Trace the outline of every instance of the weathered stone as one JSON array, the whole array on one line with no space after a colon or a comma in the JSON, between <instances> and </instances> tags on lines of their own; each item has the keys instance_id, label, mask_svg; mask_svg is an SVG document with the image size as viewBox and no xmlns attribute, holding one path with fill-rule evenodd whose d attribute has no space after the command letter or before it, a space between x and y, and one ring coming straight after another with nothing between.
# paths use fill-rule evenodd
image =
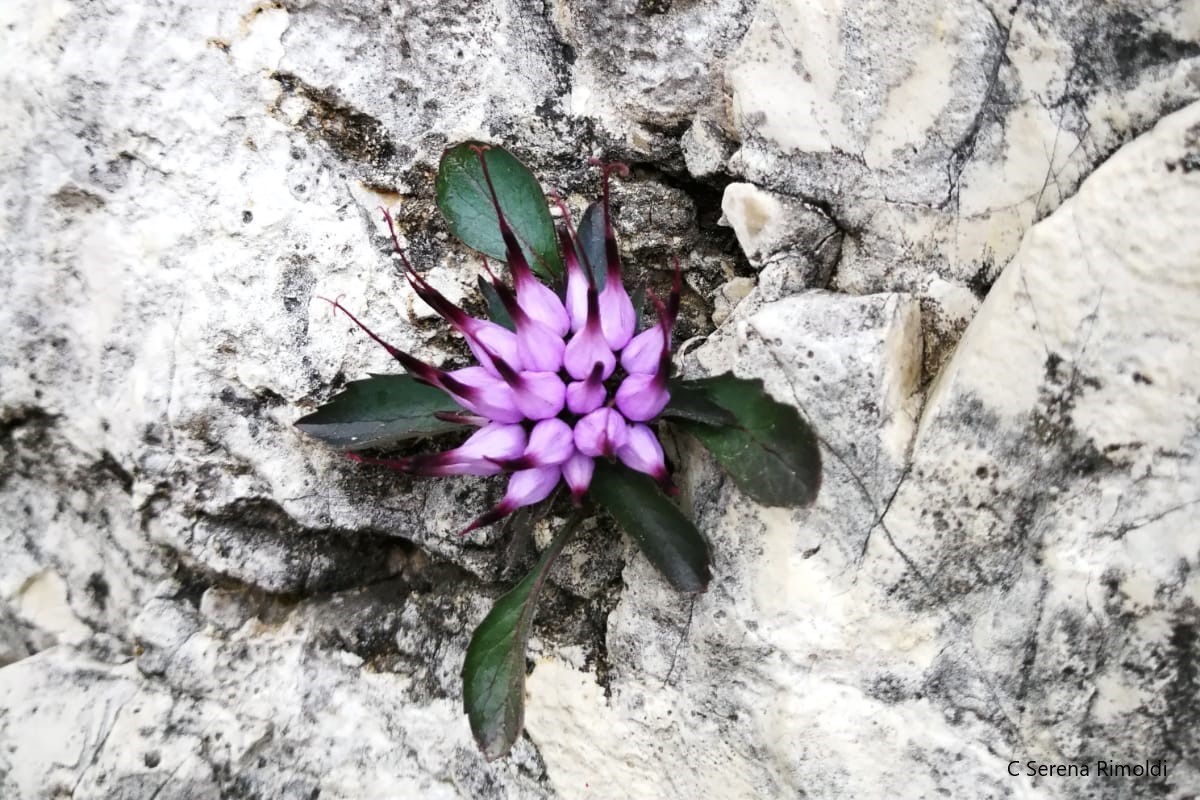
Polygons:
<instances>
[{"instance_id":1,"label":"weathered stone","mask_svg":"<svg viewBox=\"0 0 1200 800\"><path fill-rule=\"evenodd\" d=\"M715 174L724 170L735 149L735 145L715 123L702 119L697 119L684 133L681 139L681 146L688 171L694 176L704 178Z\"/></svg>"},{"instance_id":2,"label":"weathered stone","mask_svg":"<svg viewBox=\"0 0 1200 800\"><path fill-rule=\"evenodd\" d=\"M752 264L757 266L778 260L790 259L805 263L803 288L824 288L839 260L843 237L841 232L829 217L813 206L791 198L763 190L751 184L731 183L726 187L722 201L723 218L734 230L740 245Z\"/></svg>"},{"instance_id":3,"label":"weathered stone","mask_svg":"<svg viewBox=\"0 0 1200 800\"><path fill-rule=\"evenodd\" d=\"M916 303L893 296L804 295L767 303L755 291L727 324L689 357L689 371L721 371L763 377L774 396L798 404L817 424L827 465L823 493L809 511L766 510L746 500L692 444L682 444L690 468L684 493L715 549L716 576L708 593L691 600L674 594L640 557L626 567L627 590L609 620L609 674L604 688L552 655L541 660L530 679L529 729L557 786L585 781L608 797L697 796L719 773L730 796L878 796L936 796L1077 797L1184 796L1197 784L1195 720L1200 539L1189 521L1198 482L1194 407L1200 394L1199 272L1200 230L1187 221L1200 200L1200 172L1185 167L1200 149L1200 104L1167 118L1100 168L1062 208L1034 228L991 292L915 421L921 342ZM1133 763L1166 758L1172 771L1166 780L1098 778L1096 759ZM1032 779L1023 772L1027 761L1090 766L1089 778ZM662 771L645 761L647 751L668 763L705 763L706 771Z\"/></svg>"},{"instance_id":4,"label":"weathered stone","mask_svg":"<svg viewBox=\"0 0 1200 800\"><path fill-rule=\"evenodd\" d=\"M1068 198L1091 169L1164 113L1200 96L1200 25L1186 3L1172 2L1151 7L1137 1L972 3L921 0L889 5L860 0L843 4L772 0L759 5L753 25L727 63L734 114L742 145L730 162L730 171L763 186L824 204L848 235L836 283L844 291L922 290L933 276L962 285L991 282L1016 251L1025 230Z\"/></svg>"}]
</instances>

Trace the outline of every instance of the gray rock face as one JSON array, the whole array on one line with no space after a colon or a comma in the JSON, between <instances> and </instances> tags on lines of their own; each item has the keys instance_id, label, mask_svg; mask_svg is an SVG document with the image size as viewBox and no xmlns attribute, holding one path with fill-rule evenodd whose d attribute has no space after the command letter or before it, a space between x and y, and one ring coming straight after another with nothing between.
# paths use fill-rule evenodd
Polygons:
<instances>
[{"instance_id":1,"label":"gray rock face","mask_svg":"<svg viewBox=\"0 0 1200 800\"><path fill-rule=\"evenodd\" d=\"M5 197L0 227L0 798L576 797L580 788L602 797L1186 797L1200 786L1196 498L1200 161L1200 21L1190 3L669 1L616 3L403 3L11 4L0 11L0 179ZM820 500L807 511L760 508L744 498L695 442L672 440L683 504L713 541L716 580L695 602L675 595L603 518L587 528L555 569L532 646L527 733L508 759L487 765L475 751L460 706L459 671L469 632L553 532L551 517L524 543L490 531L463 541L453 534L501 493L496 481L419 482L356 467L296 433L290 424L353 379L394 365L319 297L339 297L397 346L448 364L465 355L394 269L377 206L392 207L418 267L447 295L473 305L476 258L451 240L434 207L432 178L442 147L470 137L505 143L578 209L597 190L588 155L629 160L633 172L613 193L631 277L662 289L674 253L686 269L681 366L689 376L735 370L803 409L821 435L827 470ZM1095 761L1165 759L1163 779L1098 779ZM1090 778L1010 777L1011 760L1092 764Z\"/></svg>"},{"instance_id":2,"label":"gray rock face","mask_svg":"<svg viewBox=\"0 0 1200 800\"><path fill-rule=\"evenodd\" d=\"M1162 115L1200 96L1200 32L1190 3L1147 4L1131 1L990 3L914 0L901 4L770 1L759 5L754 22L727 64L734 118L742 145L730 162L730 171L772 189L827 204L848 235L836 285L843 291L921 290L935 277L965 285L990 283L1016 251L1028 226L1055 209L1096 165Z\"/></svg>"},{"instance_id":3,"label":"gray rock face","mask_svg":"<svg viewBox=\"0 0 1200 800\"><path fill-rule=\"evenodd\" d=\"M752 293L717 334L689 355L688 370L762 377L775 397L795 402L818 422L827 464L822 494L813 508L799 512L762 508L747 500L693 444L680 444L689 469L685 493L715 548L716 577L708 593L693 601L678 596L639 558L626 567L627 588L609 620L610 679L604 690L554 655L546 656L530 677L530 732L558 786L588 779L605 797L700 796L718 773L728 796L1187 797L1200 782L1196 758L1197 562L1200 540L1190 512L1197 503L1197 313L1196 228L1185 222L1200 199L1200 171L1186 166L1200 150L1200 104L1168 117L1101 167L1063 207L1032 229L926 398L919 391L922 358L919 303L905 295L802 294L771 301ZM1137 763L1161 759L1171 764L1167 779L1097 777L1097 760ZM1026 762L1090 765L1089 778L1030 778ZM705 763L705 771L663 771L645 752L661 752L666 763ZM1142 216L1134 237L1122 226L1136 208Z\"/></svg>"}]
</instances>

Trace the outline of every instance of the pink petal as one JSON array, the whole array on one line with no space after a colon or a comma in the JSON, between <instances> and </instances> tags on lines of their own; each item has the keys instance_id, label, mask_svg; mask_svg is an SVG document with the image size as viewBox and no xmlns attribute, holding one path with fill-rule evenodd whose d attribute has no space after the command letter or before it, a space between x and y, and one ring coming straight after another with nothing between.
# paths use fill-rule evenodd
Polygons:
<instances>
[{"instance_id":1,"label":"pink petal","mask_svg":"<svg viewBox=\"0 0 1200 800\"><path fill-rule=\"evenodd\" d=\"M534 371L557 372L562 368L565 345L563 338L546 325L527 316L522 322L517 323L516 341L521 369Z\"/></svg>"},{"instance_id":2,"label":"pink petal","mask_svg":"<svg viewBox=\"0 0 1200 800\"><path fill-rule=\"evenodd\" d=\"M493 376L484 367L470 367L445 373L441 382L447 392L466 408L490 420L505 423L515 423L523 420L524 416L518 407L514 390L501 379Z\"/></svg>"},{"instance_id":3,"label":"pink petal","mask_svg":"<svg viewBox=\"0 0 1200 800\"><path fill-rule=\"evenodd\" d=\"M576 451L562 466L562 474L564 479L571 491L572 497L576 505L580 504L583 495L589 486L594 472L595 466L594 459Z\"/></svg>"},{"instance_id":4,"label":"pink petal","mask_svg":"<svg viewBox=\"0 0 1200 800\"><path fill-rule=\"evenodd\" d=\"M627 373L653 374L657 371L663 346L663 332L660 325L656 325L636 335L621 353L620 363Z\"/></svg>"},{"instance_id":5,"label":"pink petal","mask_svg":"<svg viewBox=\"0 0 1200 800\"><path fill-rule=\"evenodd\" d=\"M452 451L439 453L425 454L406 458L388 459L370 457L352 453L347 455L355 462L383 467L413 475L440 477L455 475L490 476L498 474L503 471L501 466L488 460L470 460L454 461L450 459Z\"/></svg>"},{"instance_id":6,"label":"pink petal","mask_svg":"<svg viewBox=\"0 0 1200 800\"><path fill-rule=\"evenodd\" d=\"M565 307L555 292L540 282L530 272L523 276L513 272L518 304L531 318L547 326L560 338L566 335L570 329L570 324Z\"/></svg>"},{"instance_id":7,"label":"pink petal","mask_svg":"<svg viewBox=\"0 0 1200 800\"><path fill-rule=\"evenodd\" d=\"M628 436L628 426L621 415L609 408L601 408L586 415L575 424L574 439L576 448L585 455L595 457L600 456L611 457L622 446L626 443Z\"/></svg>"},{"instance_id":8,"label":"pink petal","mask_svg":"<svg viewBox=\"0 0 1200 800\"><path fill-rule=\"evenodd\" d=\"M524 452L528 441L528 437L523 426L519 424L505 424L493 422L487 425L468 438L462 445L451 452L456 454L456 460L504 459L517 457Z\"/></svg>"},{"instance_id":9,"label":"pink petal","mask_svg":"<svg viewBox=\"0 0 1200 800\"><path fill-rule=\"evenodd\" d=\"M475 529L492 523L506 516L518 508L536 503L548 497L558 483L561 473L559 466L550 466L525 470L514 473L510 479L504 498L496 507L479 517L459 534L461 536Z\"/></svg>"},{"instance_id":10,"label":"pink petal","mask_svg":"<svg viewBox=\"0 0 1200 800\"><path fill-rule=\"evenodd\" d=\"M660 373L654 375L638 374L629 375L622 382L615 395L616 406L624 417L631 421L642 422L652 419L660 413L669 401L670 395L665 386L665 380Z\"/></svg>"},{"instance_id":11,"label":"pink petal","mask_svg":"<svg viewBox=\"0 0 1200 800\"><path fill-rule=\"evenodd\" d=\"M464 327L464 333L468 346L480 364L488 370L492 375L499 376L492 360L492 356L499 356L518 369L524 368L524 363L521 356L518 338L516 334L493 322L469 318L469 322Z\"/></svg>"},{"instance_id":12,"label":"pink petal","mask_svg":"<svg viewBox=\"0 0 1200 800\"><path fill-rule=\"evenodd\" d=\"M563 366L572 377L578 380L585 380L598 363L602 367L602 379L607 379L616 368L616 358L600 332L587 327L573 336L566 346L563 357Z\"/></svg>"},{"instance_id":13,"label":"pink petal","mask_svg":"<svg viewBox=\"0 0 1200 800\"><path fill-rule=\"evenodd\" d=\"M643 424L631 424L629 428L629 435L626 443L617 450L617 456L625 464L633 469L650 475L661 483L667 481L668 477L663 449L652 429Z\"/></svg>"},{"instance_id":14,"label":"pink petal","mask_svg":"<svg viewBox=\"0 0 1200 800\"><path fill-rule=\"evenodd\" d=\"M542 420L557 416L565 406L566 386L556 372L522 372L520 385L513 387L513 396L516 406L524 417L531 420Z\"/></svg>"},{"instance_id":15,"label":"pink petal","mask_svg":"<svg viewBox=\"0 0 1200 800\"><path fill-rule=\"evenodd\" d=\"M619 274L614 278L611 274L606 278L606 283L599 295L599 311L604 337L609 347L615 351L622 349L631 341L636 324L636 317L632 302L621 283Z\"/></svg>"},{"instance_id":16,"label":"pink petal","mask_svg":"<svg viewBox=\"0 0 1200 800\"><path fill-rule=\"evenodd\" d=\"M564 229L560 233L560 244L565 256L567 274L566 297L565 307L569 318L571 331L577 331L583 328L587 319L587 294L590 283L577 258L574 238Z\"/></svg>"},{"instance_id":17,"label":"pink petal","mask_svg":"<svg viewBox=\"0 0 1200 800\"><path fill-rule=\"evenodd\" d=\"M572 413L581 415L589 413L600 407L604 402L607 393L603 383L603 364L595 364L586 381L568 383L566 399L567 407Z\"/></svg>"}]
</instances>

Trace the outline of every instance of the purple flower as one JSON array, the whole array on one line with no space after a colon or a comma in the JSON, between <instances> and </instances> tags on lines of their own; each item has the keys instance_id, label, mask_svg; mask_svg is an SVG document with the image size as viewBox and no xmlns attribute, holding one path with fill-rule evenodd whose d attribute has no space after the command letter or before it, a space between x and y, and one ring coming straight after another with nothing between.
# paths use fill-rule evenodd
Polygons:
<instances>
[{"instance_id":1,"label":"purple flower","mask_svg":"<svg viewBox=\"0 0 1200 800\"><path fill-rule=\"evenodd\" d=\"M650 476L672 491L662 447L650 425L670 400L667 382L670 365L671 333L679 307L680 284L679 265L675 263L675 281L667 304L652 297L658 313L658 324L635 336L636 314L621 279L621 265L609 209L609 177L628 174L623 164L597 164L602 168L605 245L607 264L605 286L598 292L589 270L579 265L568 213L559 234L566 266L565 300L553 289L537 281L499 205L481 148L477 150L498 219L515 288L509 290L483 263L516 331L467 315L424 280L401 251L389 213L383 212L408 280L417 294L463 336L480 365L447 372L425 363L383 341L335 300L335 304L418 380L445 391L465 412L442 415L445 419L481 427L460 446L446 452L392 459L350 456L359 462L426 476L512 474L502 502L470 524L462 533L493 523L518 508L545 500L563 480L578 505L591 482L597 458L615 459Z\"/></svg>"}]
</instances>

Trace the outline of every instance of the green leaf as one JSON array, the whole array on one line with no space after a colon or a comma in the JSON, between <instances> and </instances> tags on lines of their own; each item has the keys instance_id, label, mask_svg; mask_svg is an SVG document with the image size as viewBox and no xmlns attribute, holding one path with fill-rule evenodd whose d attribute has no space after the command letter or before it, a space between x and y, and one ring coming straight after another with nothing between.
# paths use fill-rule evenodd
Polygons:
<instances>
[{"instance_id":1,"label":"green leaf","mask_svg":"<svg viewBox=\"0 0 1200 800\"><path fill-rule=\"evenodd\" d=\"M524 715L525 652L538 597L553 563L582 520L584 512L577 512L566 524L529 573L520 583L500 598L474 632L467 649L463 670L464 690L464 709L468 716L473 734L480 749L489 761L506 754L521 733Z\"/></svg>"},{"instance_id":2,"label":"green leaf","mask_svg":"<svg viewBox=\"0 0 1200 800\"><path fill-rule=\"evenodd\" d=\"M766 393L762 381L741 379L729 373L715 377L686 382L687 388L701 391L714 403L730 412L737 422L733 426L681 419L675 424L700 439L746 495L763 505L796 507L811 504L816 498L821 482L821 460L817 436L794 407L776 401Z\"/></svg>"},{"instance_id":3,"label":"green leaf","mask_svg":"<svg viewBox=\"0 0 1200 800\"><path fill-rule=\"evenodd\" d=\"M603 289L606 282L607 266L603 209L602 201L595 201L588 206L582 216L576 231L576 238L584 259L583 264L591 268L597 291Z\"/></svg>"},{"instance_id":4,"label":"green leaf","mask_svg":"<svg viewBox=\"0 0 1200 800\"><path fill-rule=\"evenodd\" d=\"M643 279L630 294L632 304L634 309L635 329L635 335L643 330L641 323L642 321L642 315L646 299L647 282ZM657 320L652 320L650 325L657 324Z\"/></svg>"},{"instance_id":5,"label":"green leaf","mask_svg":"<svg viewBox=\"0 0 1200 800\"><path fill-rule=\"evenodd\" d=\"M510 330L515 330L515 326L497 291L491 282L479 275L478 282L479 289L487 304L489 318L494 322Z\"/></svg>"},{"instance_id":6,"label":"green leaf","mask_svg":"<svg viewBox=\"0 0 1200 800\"><path fill-rule=\"evenodd\" d=\"M606 508L657 569L679 590L692 593L705 591L711 577L709 543L648 475L597 458L595 471L588 494Z\"/></svg>"},{"instance_id":7,"label":"green leaf","mask_svg":"<svg viewBox=\"0 0 1200 800\"><path fill-rule=\"evenodd\" d=\"M670 399L667 406L661 413L663 418L680 419L720 426L738 425L737 419L732 412L712 400L705 388L695 382L673 378L668 381L668 388Z\"/></svg>"},{"instance_id":8,"label":"green leaf","mask_svg":"<svg viewBox=\"0 0 1200 800\"><path fill-rule=\"evenodd\" d=\"M395 375L377 375L349 383L344 390L312 413L301 418L294 424L302 431L336 447L349 450L381 447L411 438L436 435L454 430L461 426L436 418L436 411L461 411L448 396L439 390L418 382L408 374Z\"/></svg>"},{"instance_id":9,"label":"green leaf","mask_svg":"<svg viewBox=\"0 0 1200 800\"><path fill-rule=\"evenodd\" d=\"M493 145L484 155L500 206L534 272L546 279L553 280L563 273L563 265L558 249L557 234L540 184L528 168L505 149ZM437 203L452 232L467 245L487 255L500 259L506 258L506 250L499 228L499 223L477 154L471 148L471 143L463 143L445 151L441 159L436 183Z\"/></svg>"}]
</instances>

